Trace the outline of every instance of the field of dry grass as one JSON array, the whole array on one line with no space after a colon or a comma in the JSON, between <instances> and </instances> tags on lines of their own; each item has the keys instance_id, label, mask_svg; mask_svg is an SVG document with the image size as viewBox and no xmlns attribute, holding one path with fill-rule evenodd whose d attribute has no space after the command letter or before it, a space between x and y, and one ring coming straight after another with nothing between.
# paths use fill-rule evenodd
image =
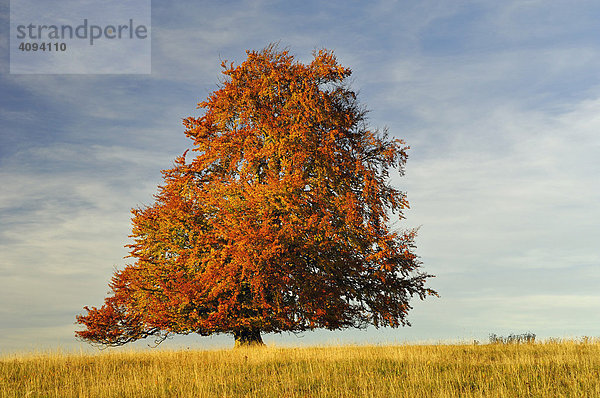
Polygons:
<instances>
[{"instance_id":1,"label":"field of dry grass","mask_svg":"<svg viewBox=\"0 0 600 398\"><path fill-rule=\"evenodd\" d=\"M80 354L52 354L5 356L0 358L0 397L387 397L600 397L600 342L587 340L527 344L352 346L301 348L281 348L273 347L210 351L166 351L104 352L96 355Z\"/></svg>"}]
</instances>

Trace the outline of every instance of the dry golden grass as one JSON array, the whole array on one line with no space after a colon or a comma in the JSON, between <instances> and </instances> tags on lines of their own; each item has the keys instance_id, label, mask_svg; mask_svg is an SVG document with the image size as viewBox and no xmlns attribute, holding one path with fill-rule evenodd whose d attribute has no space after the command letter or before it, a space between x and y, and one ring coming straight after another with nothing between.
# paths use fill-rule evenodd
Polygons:
<instances>
[{"instance_id":1,"label":"dry golden grass","mask_svg":"<svg viewBox=\"0 0 600 398\"><path fill-rule=\"evenodd\" d=\"M567 341L531 344L455 345L346 346L313 348L278 348L274 347L211 351L187 351L117 352L92 355L78 354L52 354L0 357L0 393L2 397L387 397L600 397L600 341Z\"/></svg>"}]
</instances>

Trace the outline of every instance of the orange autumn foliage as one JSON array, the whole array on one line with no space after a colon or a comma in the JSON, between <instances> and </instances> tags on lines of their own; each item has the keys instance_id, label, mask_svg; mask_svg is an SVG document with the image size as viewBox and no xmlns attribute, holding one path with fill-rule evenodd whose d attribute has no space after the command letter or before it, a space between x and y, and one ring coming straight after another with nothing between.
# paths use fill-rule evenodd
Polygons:
<instances>
[{"instance_id":1,"label":"orange autumn foliage","mask_svg":"<svg viewBox=\"0 0 600 398\"><path fill-rule=\"evenodd\" d=\"M75 333L82 339L98 344L119 345L151 335L160 339L172 334L197 334L231 333L241 342L260 341L260 332L302 331L317 328L338 329L352 327L406 325L410 298L437 294L424 285L429 275L420 271L421 265L413 251L415 231L393 232L388 226L390 213L403 219L402 211L409 205L403 193L388 184L390 168L403 172L408 148L402 140L388 138L387 133L369 129L355 93L345 84L352 71L339 65L331 51L317 51L311 64L302 64L286 51L270 46L259 52L247 52L247 60L237 67L223 63L225 82L200 105L205 115L185 119L186 135L193 140L192 156L178 157L173 168L163 171L164 181L153 205L133 210L133 244L127 246L136 262L115 273L110 285L112 292L101 308L86 308L87 313L76 318L86 329Z\"/></svg>"}]
</instances>

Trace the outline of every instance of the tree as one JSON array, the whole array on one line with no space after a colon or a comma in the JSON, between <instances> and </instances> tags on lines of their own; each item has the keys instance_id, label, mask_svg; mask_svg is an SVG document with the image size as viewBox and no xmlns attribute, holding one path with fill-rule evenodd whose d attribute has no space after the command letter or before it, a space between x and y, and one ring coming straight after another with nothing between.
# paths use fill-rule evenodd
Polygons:
<instances>
[{"instance_id":1,"label":"tree","mask_svg":"<svg viewBox=\"0 0 600 398\"><path fill-rule=\"evenodd\" d=\"M238 66L222 62L225 78L219 88L197 106L205 110L204 116L184 118L185 134L193 140L193 159L186 161L187 150L164 175L164 182L151 206L133 209L130 257L136 261L115 273L110 284L112 292L101 308L85 308L87 314L76 317L85 330L75 332L79 337L92 343L115 346L153 335L160 341L172 334L197 334L232 333L237 344L262 343L261 333L288 331L296 332L320 328L334 329L410 325L406 319L410 298L437 294L424 285L429 275L420 271L421 264L414 252L415 230L392 231L388 225L390 214L403 218L403 211L408 205L405 194L389 185L389 169L397 169L402 175L408 148L401 139L389 139L386 131L368 129L365 110L360 106L355 93L345 84L352 71L339 65L333 54L325 49L314 53L312 63L302 64L286 51L270 46L259 52L247 51L247 59Z\"/></svg>"}]
</instances>

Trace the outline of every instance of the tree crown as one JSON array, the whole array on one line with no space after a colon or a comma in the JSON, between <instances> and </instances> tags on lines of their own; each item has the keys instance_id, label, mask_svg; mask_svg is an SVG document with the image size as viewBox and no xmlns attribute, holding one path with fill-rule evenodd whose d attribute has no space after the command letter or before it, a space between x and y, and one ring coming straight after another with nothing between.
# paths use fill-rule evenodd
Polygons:
<instances>
[{"instance_id":1,"label":"tree crown","mask_svg":"<svg viewBox=\"0 0 600 398\"><path fill-rule=\"evenodd\" d=\"M224 83L199 105L205 114L184 119L185 133L193 142L191 160L186 153L176 159L174 167L163 171L164 180L153 205L133 210L130 255L136 261L115 274L110 285L112 293L101 308L86 308L87 314L77 318L87 329L76 333L79 337L99 344L118 345L151 335L163 337L173 333L232 333L243 337L258 332L302 331L319 327L333 329L352 327L405 325L411 296L422 298L435 292L424 285L429 276L419 270L421 265L413 251L415 231L395 232L388 227L390 213L402 218L408 203L404 194L389 184L389 171L396 168L402 175L408 148L401 139L389 139L386 131L368 129L366 114L346 82L352 71L339 65L333 53L323 50L314 53L312 63L302 64L286 51L270 46L261 51L247 51L247 59L238 66L223 62Z\"/></svg>"}]
</instances>

